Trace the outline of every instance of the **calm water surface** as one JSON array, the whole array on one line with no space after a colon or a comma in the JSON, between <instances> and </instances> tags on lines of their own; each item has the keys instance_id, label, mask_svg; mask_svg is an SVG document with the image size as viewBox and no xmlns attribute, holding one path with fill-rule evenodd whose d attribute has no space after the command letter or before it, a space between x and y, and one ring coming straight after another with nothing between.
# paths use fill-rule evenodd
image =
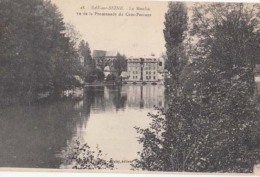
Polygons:
<instances>
[{"instance_id":1,"label":"calm water surface","mask_svg":"<svg viewBox=\"0 0 260 177\"><path fill-rule=\"evenodd\" d=\"M73 145L75 139L79 139L83 143L87 143L94 151L97 145L108 158L112 158L117 161L130 161L137 158L137 152L141 150L141 147L137 141L138 134L134 128L136 126L146 128L149 124L149 119L147 116L148 112L152 112L155 106L163 107L165 103L164 85L147 85L143 86L139 85L126 85L121 87L109 87L89 88L84 91L84 99L80 101L63 101L28 107L14 106L0 109L0 167L53 168L69 168L63 164L60 155ZM129 164L115 164L120 169L130 169Z\"/></svg>"}]
</instances>

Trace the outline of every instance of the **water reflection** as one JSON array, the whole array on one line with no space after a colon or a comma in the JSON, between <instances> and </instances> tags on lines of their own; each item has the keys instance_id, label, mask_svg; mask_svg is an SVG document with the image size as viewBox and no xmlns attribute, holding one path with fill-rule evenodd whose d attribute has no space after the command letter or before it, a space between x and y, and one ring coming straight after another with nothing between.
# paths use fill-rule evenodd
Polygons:
<instances>
[{"instance_id":1,"label":"water reflection","mask_svg":"<svg viewBox=\"0 0 260 177\"><path fill-rule=\"evenodd\" d=\"M94 150L97 144L108 157L120 161L124 160L128 161L137 157L137 152L141 148L136 139L138 135L133 127L147 127L149 123L147 114L152 111L154 106L164 107L164 87L160 85L153 86L149 85L144 86L140 85L126 85L124 86L98 87L89 87L84 90L84 99L80 101L64 101L35 106L27 107L18 106L0 109L0 167L23 167L56 168L69 168L62 161L60 155L65 153L73 144L73 139L79 139L82 143L88 143ZM129 165L120 164L117 168L129 169Z\"/></svg>"},{"instance_id":2,"label":"water reflection","mask_svg":"<svg viewBox=\"0 0 260 177\"><path fill-rule=\"evenodd\" d=\"M151 86L152 85L144 86L137 86L131 85L133 86L125 87L125 88L128 95L128 99L127 104L129 108L151 109L155 106L159 107L163 107L164 105L164 89L163 85Z\"/></svg>"},{"instance_id":3,"label":"water reflection","mask_svg":"<svg viewBox=\"0 0 260 177\"><path fill-rule=\"evenodd\" d=\"M3 167L22 167L59 168L61 160L54 155L60 151L61 147L67 146L66 145L67 140L73 137L74 133L72 130L75 129L76 125L81 124L83 120L80 115L81 109L74 109L75 102L59 102L38 106L24 107L18 106L0 109L0 166Z\"/></svg>"},{"instance_id":4,"label":"water reflection","mask_svg":"<svg viewBox=\"0 0 260 177\"><path fill-rule=\"evenodd\" d=\"M96 88L92 87L86 89L83 105L84 111L88 110L85 116L88 117L87 121L77 126L76 133L73 138L78 138L82 142L87 142L94 150L97 145L101 148L108 158L112 158L117 161L131 161L137 157L137 152L141 150L141 147L137 141L138 135L133 127L148 127L149 123L149 119L147 116L148 112L153 111L154 106L160 107L164 106L164 87L161 85L153 86L131 85L126 86L100 87ZM130 169L129 163L127 164L116 164L117 167L121 169ZM63 151L66 152L73 143L71 140ZM61 168L67 168L63 164Z\"/></svg>"}]
</instances>

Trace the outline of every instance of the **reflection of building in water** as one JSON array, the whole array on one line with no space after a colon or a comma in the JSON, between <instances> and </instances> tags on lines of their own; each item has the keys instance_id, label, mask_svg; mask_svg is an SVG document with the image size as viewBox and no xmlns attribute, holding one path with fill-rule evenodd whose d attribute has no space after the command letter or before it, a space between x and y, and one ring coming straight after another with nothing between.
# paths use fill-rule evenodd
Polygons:
<instances>
[{"instance_id":1,"label":"reflection of building in water","mask_svg":"<svg viewBox=\"0 0 260 177\"><path fill-rule=\"evenodd\" d=\"M100 87L90 87L85 89L84 104L88 106L87 107L90 111L90 109L96 113L101 112L110 111L114 109L116 110L116 111L120 109L124 109L126 104L127 98L127 93L126 93L123 91L121 86L104 86Z\"/></svg>"},{"instance_id":2,"label":"reflection of building in water","mask_svg":"<svg viewBox=\"0 0 260 177\"><path fill-rule=\"evenodd\" d=\"M92 110L97 110L98 112L102 111L101 112L105 111L105 110L107 107L104 101L104 86L99 86L97 87L89 87L85 88L85 94L84 99L85 103L83 104L87 105L88 108Z\"/></svg>"},{"instance_id":3,"label":"reflection of building in water","mask_svg":"<svg viewBox=\"0 0 260 177\"><path fill-rule=\"evenodd\" d=\"M120 109L124 109L126 105L127 99L127 93L122 90L122 86L109 86L105 87L105 103L106 101L108 105L113 106L114 106L116 111L118 111Z\"/></svg>"},{"instance_id":4,"label":"reflection of building in water","mask_svg":"<svg viewBox=\"0 0 260 177\"><path fill-rule=\"evenodd\" d=\"M155 107L153 106L162 107L164 106L164 86L162 85L158 85L154 86L148 85L144 86L140 85L128 85L127 88L128 97L127 102L128 107L132 107L149 108L149 109Z\"/></svg>"},{"instance_id":5,"label":"reflection of building in water","mask_svg":"<svg viewBox=\"0 0 260 177\"><path fill-rule=\"evenodd\" d=\"M90 88L85 91L85 96L84 101L85 109L93 111L97 113L100 112L111 111L115 110L117 111L120 109L124 110L126 106L132 108L147 108L151 109L155 106L160 107L164 106L164 85L126 85L124 86L115 86L107 87L107 86L100 88Z\"/></svg>"}]
</instances>

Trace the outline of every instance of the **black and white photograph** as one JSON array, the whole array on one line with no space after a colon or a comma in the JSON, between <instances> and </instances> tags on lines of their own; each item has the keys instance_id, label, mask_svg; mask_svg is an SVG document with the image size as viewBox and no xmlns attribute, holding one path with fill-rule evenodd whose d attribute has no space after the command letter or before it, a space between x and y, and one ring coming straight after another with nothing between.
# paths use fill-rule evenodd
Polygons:
<instances>
[{"instance_id":1,"label":"black and white photograph","mask_svg":"<svg viewBox=\"0 0 260 177\"><path fill-rule=\"evenodd\" d=\"M113 0L0 0L0 171L25 171L50 170L68 172L142 173L172 173L243 174L260 175L260 3L232 2L143 1Z\"/></svg>"}]
</instances>

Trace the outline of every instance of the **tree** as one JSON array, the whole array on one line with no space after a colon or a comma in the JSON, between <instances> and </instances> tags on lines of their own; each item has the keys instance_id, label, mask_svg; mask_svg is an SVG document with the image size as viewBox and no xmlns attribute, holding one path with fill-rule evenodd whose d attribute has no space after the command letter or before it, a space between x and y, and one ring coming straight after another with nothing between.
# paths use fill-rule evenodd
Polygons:
<instances>
[{"instance_id":1,"label":"tree","mask_svg":"<svg viewBox=\"0 0 260 177\"><path fill-rule=\"evenodd\" d=\"M117 72L118 76L120 76L122 72L127 70L127 63L126 56L119 53L118 53L116 57L116 60L113 61L113 65L115 69Z\"/></svg>"},{"instance_id":2,"label":"tree","mask_svg":"<svg viewBox=\"0 0 260 177\"><path fill-rule=\"evenodd\" d=\"M220 70L212 67L208 68L209 64L201 63L198 67L200 72L195 73L193 83L195 86L190 94L181 93L177 96L171 95L167 110L159 109L157 114L148 115L152 118L150 128L146 129L137 129L141 135L139 140L143 145L143 149L140 154L140 158L134 161L133 166L144 170L159 171L178 171L201 172L252 172L254 165L258 163L260 159L259 142L260 138L259 129L259 114L254 103L247 86L246 82L238 81L234 82L231 88L228 81L222 78ZM217 75L220 80L212 80Z\"/></svg>"},{"instance_id":3,"label":"tree","mask_svg":"<svg viewBox=\"0 0 260 177\"><path fill-rule=\"evenodd\" d=\"M167 58L165 65L166 69L170 72L172 79L171 84L177 87L179 83L178 79L182 69L186 63L187 62L187 58L185 52L184 45L183 40L184 42L185 32L187 31L188 25L188 21L187 8L185 4L181 2L169 2L168 6L168 10L166 14L165 15L165 23L164 21L165 28L163 32L164 32L164 36L166 43L165 47L166 45L167 52L166 50Z\"/></svg>"},{"instance_id":4,"label":"tree","mask_svg":"<svg viewBox=\"0 0 260 177\"><path fill-rule=\"evenodd\" d=\"M65 36L69 38L71 43L74 44L75 49L79 44L81 42L79 41L82 36L79 31L76 30L74 25L70 23L66 23L65 26Z\"/></svg>"},{"instance_id":5,"label":"tree","mask_svg":"<svg viewBox=\"0 0 260 177\"><path fill-rule=\"evenodd\" d=\"M113 74L108 74L106 78L106 81L109 81L107 82L111 81L115 81L116 80L116 76Z\"/></svg>"},{"instance_id":6,"label":"tree","mask_svg":"<svg viewBox=\"0 0 260 177\"><path fill-rule=\"evenodd\" d=\"M260 55L259 40L259 30L258 26L260 22L259 17L259 8L257 5L237 3L231 4L214 3L205 7L200 5L194 6L194 14L192 19L193 23L192 33L201 40L197 43L200 47L201 53L205 58L208 57L212 58L221 70L225 72L225 76L231 81L237 78L242 79L248 83L251 90L250 92L253 93L254 83L253 69L259 55Z\"/></svg>"},{"instance_id":7,"label":"tree","mask_svg":"<svg viewBox=\"0 0 260 177\"><path fill-rule=\"evenodd\" d=\"M62 16L59 12L56 6L47 1L41 0L13 0L15 1L2 0L0 3L0 14L2 18L1 22L6 25L1 29L0 42L0 60L1 64L0 68L2 88L2 92L4 92L8 95L15 95L25 100L31 101L38 98L36 94L47 91L56 95L60 95L63 90L73 88L79 84L75 76L81 74L80 64L78 59L78 55L70 39L64 35L65 27Z\"/></svg>"},{"instance_id":8,"label":"tree","mask_svg":"<svg viewBox=\"0 0 260 177\"><path fill-rule=\"evenodd\" d=\"M104 80L105 75L104 74L100 69L95 68L95 69L92 70L87 72L85 80L86 82L91 83L96 81L100 81L99 82Z\"/></svg>"},{"instance_id":9,"label":"tree","mask_svg":"<svg viewBox=\"0 0 260 177\"><path fill-rule=\"evenodd\" d=\"M93 70L95 66L94 67L94 62L91 55L91 50L90 50L88 42L85 42L83 39L80 43L78 48L79 52L79 53L84 60L84 66L86 66L88 71Z\"/></svg>"},{"instance_id":10,"label":"tree","mask_svg":"<svg viewBox=\"0 0 260 177\"><path fill-rule=\"evenodd\" d=\"M182 76L181 80L183 81L178 95L170 94L170 102L167 110L160 109L157 114L151 115L152 121L150 128L146 129L137 129L141 134L140 141L143 145L143 150L140 154L140 159L136 160L133 166L147 170L178 171L203 172L252 172L255 164L259 163L260 159L259 143L260 137L259 128L260 126L259 113L253 100L252 88L254 85L252 82L252 72L254 65L255 56L259 56L259 46L256 42L259 38L258 25L259 8L255 6L248 7L240 4L226 4L214 3L216 4L199 5L194 8L194 14L192 22L192 33L198 39L196 51L193 52L193 61L184 68L183 73L189 73L187 77ZM253 51L249 46L258 49L257 51Z\"/></svg>"}]
</instances>

